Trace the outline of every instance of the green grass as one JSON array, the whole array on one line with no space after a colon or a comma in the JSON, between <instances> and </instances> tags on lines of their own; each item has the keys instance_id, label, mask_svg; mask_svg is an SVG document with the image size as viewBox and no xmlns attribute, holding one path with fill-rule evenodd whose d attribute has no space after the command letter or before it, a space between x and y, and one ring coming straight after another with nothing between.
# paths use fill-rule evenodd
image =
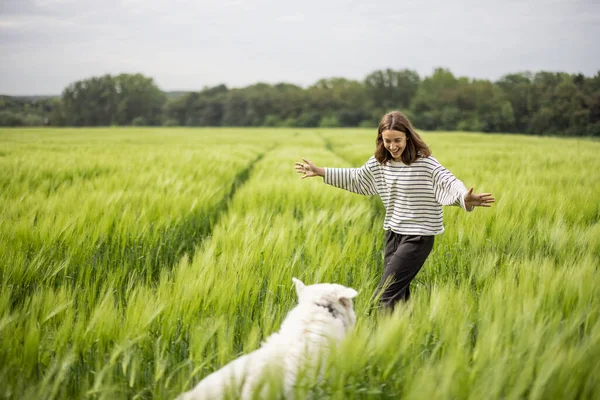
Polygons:
<instances>
[{"instance_id":1,"label":"green grass","mask_svg":"<svg viewBox=\"0 0 600 400\"><path fill-rule=\"evenodd\" d=\"M375 133L371 130L217 129L120 129L0 130L0 398L171 399L234 357L259 347L260 341L276 330L296 301L290 278L297 276L307 283L336 282L356 288L357 328L333 358L325 381L313 389L319 398L349 399L378 398L532 398L600 398L600 178L600 142L505 135L423 133L436 158L467 185L496 195L495 207L467 213L451 206L444 209L446 233L437 237L433 252L413 284L411 302L391 316L380 315L371 297L382 272L383 210L378 199L363 197L324 185L319 178L300 181L292 165L303 156L322 166L342 167L361 166L373 152Z\"/></svg>"}]
</instances>

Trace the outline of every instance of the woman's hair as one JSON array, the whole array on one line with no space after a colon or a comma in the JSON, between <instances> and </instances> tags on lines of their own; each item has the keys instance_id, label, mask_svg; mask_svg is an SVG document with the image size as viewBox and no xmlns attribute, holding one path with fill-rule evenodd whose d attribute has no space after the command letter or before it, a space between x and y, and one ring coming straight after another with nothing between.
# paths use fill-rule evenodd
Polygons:
<instances>
[{"instance_id":1,"label":"woman's hair","mask_svg":"<svg viewBox=\"0 0 600 400\"><path fill-rule=\"evenodd\" d=\"M392 130L404 132L406 136L406 146L401 155L402 163L409 165L421 157L425 158L431 155L431 151L419 135L414 129L411 123L405 115L398 111L392 111L385 114L382 118L379 124L376 142L376 150L374 156L380 164L384 164L393 159L392 155L389 152L384 146L382 133L387 130Z\"/></svg>"}]
</instances>

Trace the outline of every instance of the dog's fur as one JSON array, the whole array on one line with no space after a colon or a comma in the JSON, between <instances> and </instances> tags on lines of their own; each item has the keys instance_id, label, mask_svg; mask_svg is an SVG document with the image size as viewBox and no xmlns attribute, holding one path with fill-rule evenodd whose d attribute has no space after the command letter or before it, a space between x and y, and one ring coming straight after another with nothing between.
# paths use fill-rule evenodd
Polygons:
<instances>
[{"instance_id":1,"label":"dog's fur","mask_svg":"<svg viewBox=\"0 0 600 400\"><path fill-rule=\"evenodd\" d=\"M330 347L338 343L354 328L356 317L351 300L358 294L354 289L335 284L318 284L306 286L298 279L293 278L298 298L298 305L289 312L282 324L281 329L267 338L260 348L231 362L202 380L191 390L180 396L180 400L221 399L231 396L235 398L250 399L260 392L259 398L264 398L270 389L263 383L266 379L271 382L266 375L277 374L282 378L279 388L283 387L285 398L292 398L296 381L305 368L316 367L319 372Z\"/></svg>"}]
</instances>

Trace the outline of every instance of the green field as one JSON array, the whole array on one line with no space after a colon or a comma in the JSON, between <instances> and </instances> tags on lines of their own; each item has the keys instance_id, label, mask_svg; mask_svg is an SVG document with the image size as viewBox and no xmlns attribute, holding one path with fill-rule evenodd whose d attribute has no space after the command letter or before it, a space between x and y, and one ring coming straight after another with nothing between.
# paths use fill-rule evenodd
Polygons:
<instances>
[{"instance_id":1,"label":"green field","mask_svg":"<svg viewBox=\"0 0 600 400\"><path fill-rule=\"evenodd\" d=\"M318 398L349 399L377 398L436 399L600 399L600 142L510 135L423 133L437 160L477 192L493 192L496 205L469 213L452 206L444 209L446 233L437 237L434 250L411 288L411 301L390 317L378 313L372 296L383 267L383 209L378 199L360 196L322 184L321 178L300 180L292 165L303 156L321 166L342 167L361 166L374 151L375 130L217 129L108 129L0 130L0 397L20 399L169 399L192 387L198 380L239 355L254 350L279 324L296 302L291 277L300 277L305 283L336 282L359 290L356 300L357 327L334 358L324 380L311 389Z\"/></svg>"}]
</instances>

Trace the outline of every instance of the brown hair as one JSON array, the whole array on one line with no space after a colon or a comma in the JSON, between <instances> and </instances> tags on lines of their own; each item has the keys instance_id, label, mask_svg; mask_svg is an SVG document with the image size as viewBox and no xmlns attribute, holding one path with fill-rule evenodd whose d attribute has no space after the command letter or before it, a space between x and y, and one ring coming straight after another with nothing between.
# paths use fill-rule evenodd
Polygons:
<instances>
[{"instance_id":1,"label":"brown hair","mask_svg":"<svg viewBox=\"0 0 600 400\"><path fill-rule=\"evenodd\" d=\"M401 155L402 163L409 165L421 157L425 158L431 155L431 151L415 130L411 123L405 115L398 111L392 111L385 114L382 118L379 124L376 142L376 150L374 156L380 164L384 164L393 159L392 155L389 152L384 146L382 132L389 130L399 131L405 133L406 137L406 146Z\"/></svg>"}]
</instances>

